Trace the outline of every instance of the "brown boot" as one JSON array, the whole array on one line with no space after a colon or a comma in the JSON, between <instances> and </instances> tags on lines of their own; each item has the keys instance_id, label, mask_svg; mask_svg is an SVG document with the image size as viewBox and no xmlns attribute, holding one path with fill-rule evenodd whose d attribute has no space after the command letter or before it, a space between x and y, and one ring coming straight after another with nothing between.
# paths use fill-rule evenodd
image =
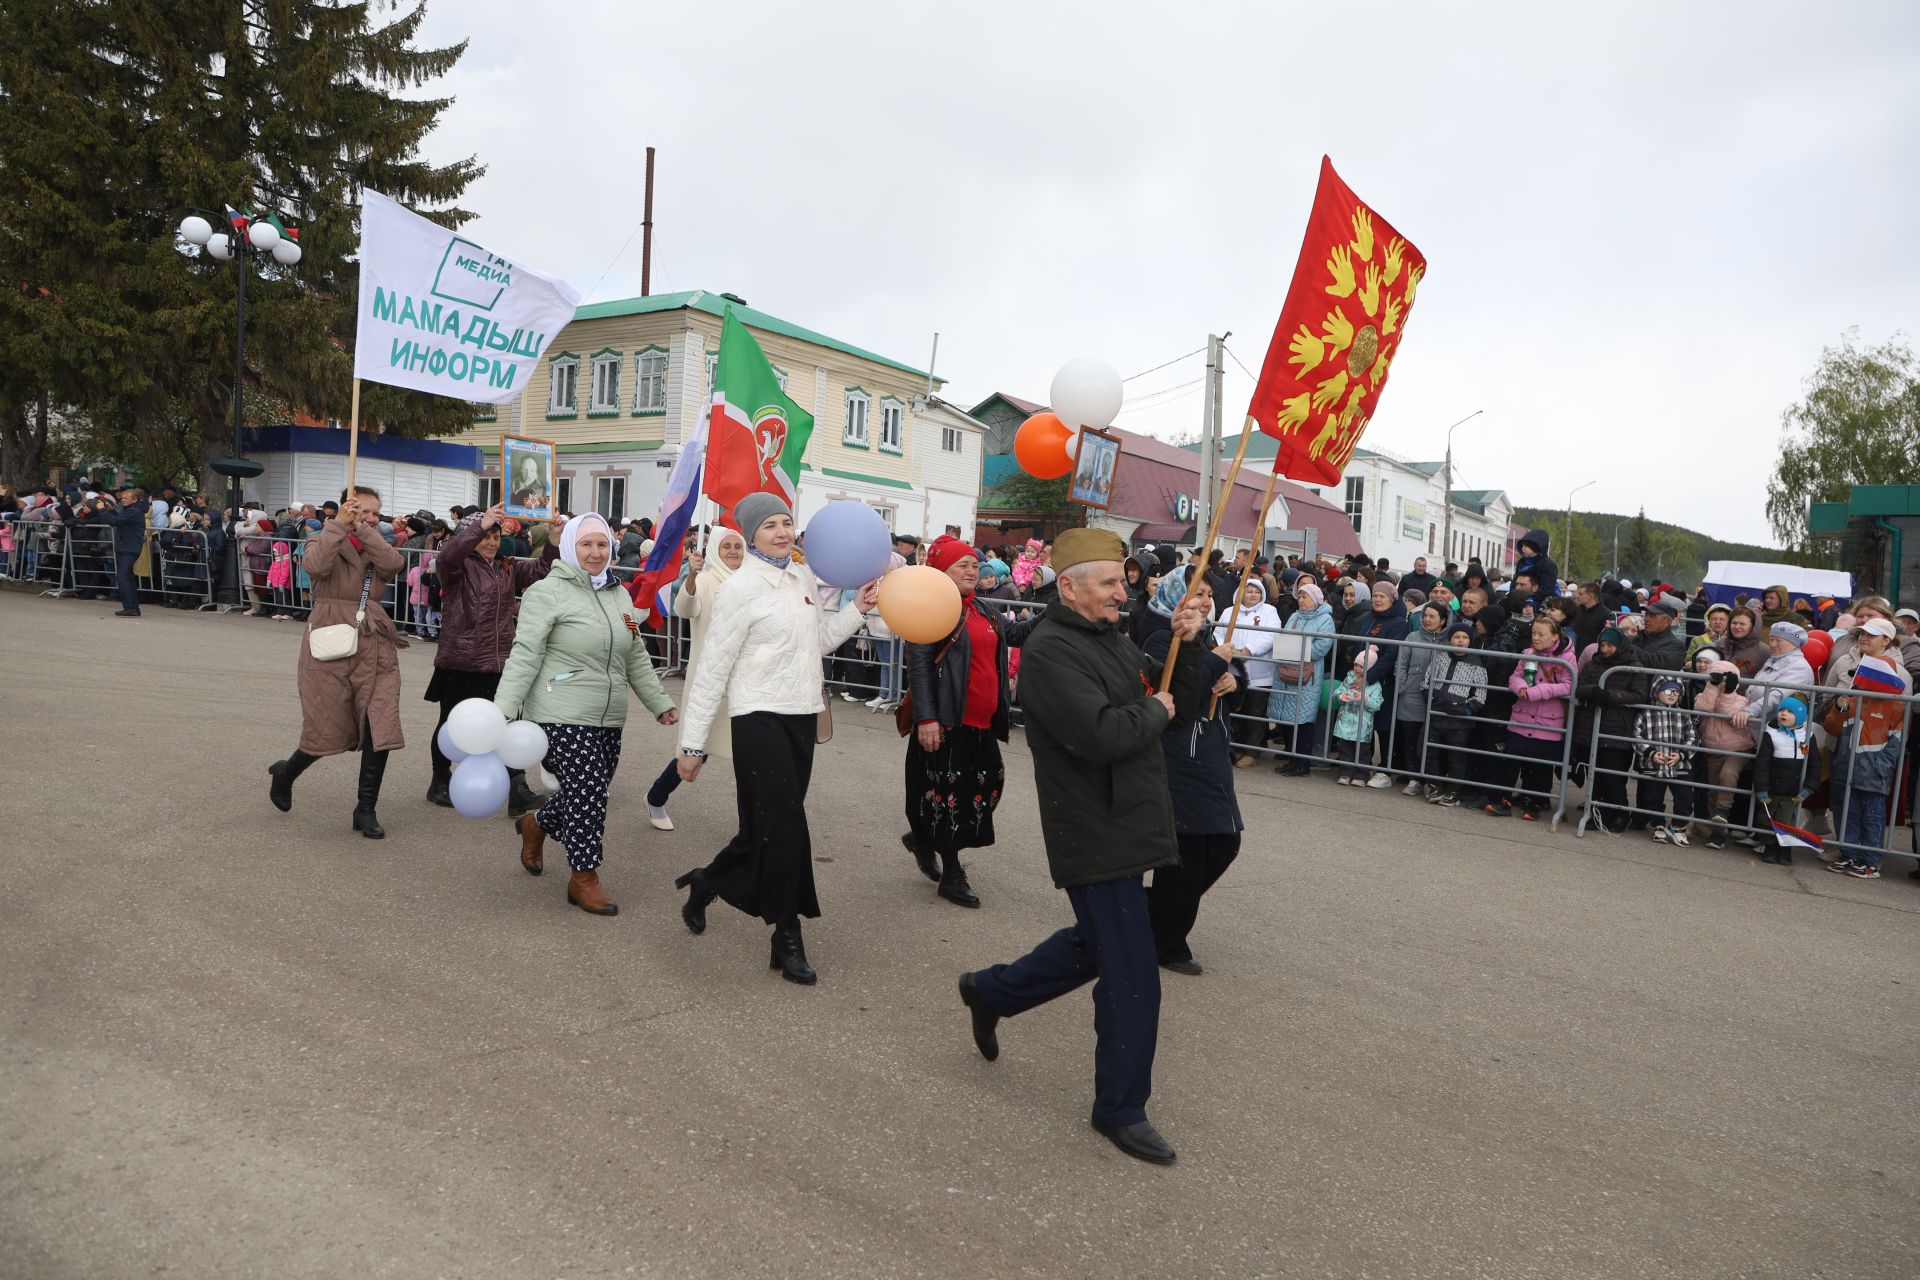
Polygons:
<instances>
[{"instance_id":1,"label":"brown boot","mask_svg":"<svg viewBox=\"0 0 1920 1280\"><path fill-rule=\"evenodd\" d=\"M589 913L606 916L618 915L618 907L608 896L599 882L596 871L571 873L567 890L567 902Z\"/></svg>"},{"instance_id":2,"label":"brown boot","mask_svg":"<svg viewBox=\"0 0 1920 1280\"><path fill-rule=\"evenodd\" d=\"M515 820L516 830L520 833L522 842L520 857L521 864L528 874L536 876L543 874L543 849L545 835L534 814L527 814Z\"/></svg>"}]
</instances>

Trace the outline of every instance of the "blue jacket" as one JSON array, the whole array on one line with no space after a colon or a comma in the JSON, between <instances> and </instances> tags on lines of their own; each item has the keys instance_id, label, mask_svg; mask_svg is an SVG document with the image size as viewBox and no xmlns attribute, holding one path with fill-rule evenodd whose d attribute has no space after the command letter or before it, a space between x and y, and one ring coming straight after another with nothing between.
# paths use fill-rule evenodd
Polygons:
<instances>
[{"instance_id":1,"label":"blue jacket","mask_svg":"<svg viewBox=\"0 0 1920 1280\"><path fill-rule=\"evenodd\" d=\"M98 511L89 518L93 521L111 527L114 550L117 556L136 556L143 545L148 520L149 502L143 500L123 506Z\"/></svg>"},{"instance_id":2,"label":"blue jacket","mask_svg":"<svg viewBox=\"0 0 1920 1280\"><path fill-rule=\"evenodd\" d=\"M1276 672L1267 707L1267 718L1282 724L1302 724L1312 722L1319 713L1321 685L1328 655L1333 646L1335 631L1331 607L1324 602L1316 608L1296 610L1283 626L1283 633L1312 633L1308 651L1309 666L1301 682L1289 682Z\"/></svg>"}]
</instances>

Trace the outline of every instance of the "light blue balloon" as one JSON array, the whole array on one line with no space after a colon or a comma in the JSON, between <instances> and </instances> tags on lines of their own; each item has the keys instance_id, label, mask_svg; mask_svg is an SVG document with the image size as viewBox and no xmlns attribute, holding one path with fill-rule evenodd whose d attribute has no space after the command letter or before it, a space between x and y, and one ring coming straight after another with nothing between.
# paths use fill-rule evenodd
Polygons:
<instances>
[{"instance_id":1,"label":"light blue balloon","mask_svg":"<svg viewBox=\"0 0 1920 1280\"><path fill-rule=\"evenodd\" d=\"M507 768L495 755L488 753L467 758L454 772L449 787L450 795L455 809L464 816L475 819L488 818L501 810L507 802L510 786Z\"/></svg>"},{"instance_id":2,"label":"light blue balloon","mask_svg":"<svg viewBox=\"0 0 1920 1280\"><path fill-rule=\"evenodd\" d=\"M882 576L888 568L892 537L881 515L861 501L838 501L829 503L809 521L805 534L806 567L827 585L844 588L859 587Z\"/></svg>"},{"instance_id":3,"label":"light blue balloon","mask_svg":"<svg viewBox=\"0 0 1920 1280\"><path fill-rule=\"evenodd\" d=\"M453 741L449 732L449 726L443 723L439 728L436 735L436 742L440 750L450 761L461 762L470 758L468 753L459 748Z\"/></svg>"}]
</instances>

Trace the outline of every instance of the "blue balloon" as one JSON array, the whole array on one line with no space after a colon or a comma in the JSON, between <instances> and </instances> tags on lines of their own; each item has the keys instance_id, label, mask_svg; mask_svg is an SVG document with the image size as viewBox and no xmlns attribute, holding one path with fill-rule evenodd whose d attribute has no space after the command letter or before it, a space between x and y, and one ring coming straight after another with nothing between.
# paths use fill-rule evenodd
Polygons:
<instances>
[{"instance_id":1,"label":"blue balloon","mask_svg":"<svg viewBox=\"0 0 1920 1280\"><path fill-rule=\"evenodd\" d=\"M436 742L440 750L449 760L457 763L469 759L469 754L458 747L451 738L448 725L443 723L439 728L436 735Z\"/></svg>"},{"instance_id":2,"label":"blue balloon","mask_svg":"<svg viewBox=\"0 0 1920 1280\"><path fill-rule=\"evenodd\" d=\"M864 502L838 501L827 504L807 525L804 544L807 567L822 581L831 586L845 588L861 586L882 576L887 570L893 537L881 516Z\"/></svg>"},{"instance_id":3,"label":"blue balloon","mask_svg":"<svg viewBox=\"0 0 1920 1280\"><path fill-rule=\"evenodd\" d=\"M449 788L451 799L456 810L465 817L476 819L487 818L500 811L507 802L510 784L507 768L495 755L489 753L468 758L453 773Z\"/></svg>"}]
</instances>

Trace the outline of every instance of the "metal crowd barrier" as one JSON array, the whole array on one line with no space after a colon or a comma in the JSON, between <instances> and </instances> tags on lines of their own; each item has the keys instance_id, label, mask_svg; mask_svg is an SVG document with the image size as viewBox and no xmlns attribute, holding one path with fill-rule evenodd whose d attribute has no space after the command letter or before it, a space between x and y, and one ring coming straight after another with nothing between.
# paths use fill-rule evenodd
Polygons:
<instances>
[{"instance_id":1,"label":"metal crowd barrier","mask_svg":"<svg viewBox=\"0 0 1920 1280\"><path fill-rule=\"evenodd\" d=\"M33 522L16 522L12 560L19 560L18 573L11 567L8 575L48 583L44 595L118 598L117 566L112 527L84 522ZM208 568L207 539L203 530L146 530L144 554L135 564L135 585L141 601L195 609L211 605L214 582Z\"/></svg>"},{"instance_id":2,"label":"metal crowd barrier","mask_svg":"<svg viewBox=\"0 0 1920 1280\"><path fill-rule=\"evenodd\" d=\"M1786 696L1797 696L1810 708L1809 734L1823 751L1822 774L1809 789L1816 792L1826 782L1834 830L1829 845L1909 859L1920 857L1914 850L1893 848L1890 836L1899 826L1900 800L1906 789L1901 773L1910 763L1909 745L1920 706L1920 694L1865 693L1846 687L1741 679L1740 692L1758 691L1748 733L1757 741L1779 700ZM1862 846L1843 840L1853 796L1852 772L1859 759L1860 718L1851 718L1846 731L1850 738L1845 774L1835 773L1836 743L1821 725L1825 713L1840 696L1901 704L1904 709L1903 736L1892 782L1883 801L1891 807L1884 829L1888 836L1881 846ZM1659 811L1639 803L1648 776L1632 768L1633 736L1602 733L1600 715L1596 713L1585 759L1589 773L1588 804L1575 833L1581 837L1603 812L1617 812L1658 821L1669 820L1663 803ZM1756 804L1752 767L1743 768L1734 786L1726 787L1707 781L1707 760L1719 758L1754 760L1755 747L1742 751L1711 748L1701 743L1686 749L1694 753L1688 776L1666 781L1663 791L1682 789L1695 813L1682 816L1676 807L1671 820L1684 829L1688 824L1716 825L1713 814L1698 812L1704 797L1727 794L1734 799L1724 827L1761 842L1773 836L1771 820ZM1598 683L1603 689L1617 677L1673 678L1691 686L1706 686L1707 674L1622 665L1603 673ZM1698 725L1710 719L1731 721L1731 715L1696 710L1689 696L1676 708ZM1619 797L1602 803L1594 798L1595 785L1602 777L1620 779ZM1637 703L1628 706L1636 715L1653 704ZM1797 810L1795 826L1805 828L1804 810ZM1619 766L1619 752L1630 752L1626 769ZM1629 803L1626 783L1639 778ZM1601 763L1609 753L1613 763ZM1910 828L1910 840L1920 840Z\"/></svg>"}]
</instances>

